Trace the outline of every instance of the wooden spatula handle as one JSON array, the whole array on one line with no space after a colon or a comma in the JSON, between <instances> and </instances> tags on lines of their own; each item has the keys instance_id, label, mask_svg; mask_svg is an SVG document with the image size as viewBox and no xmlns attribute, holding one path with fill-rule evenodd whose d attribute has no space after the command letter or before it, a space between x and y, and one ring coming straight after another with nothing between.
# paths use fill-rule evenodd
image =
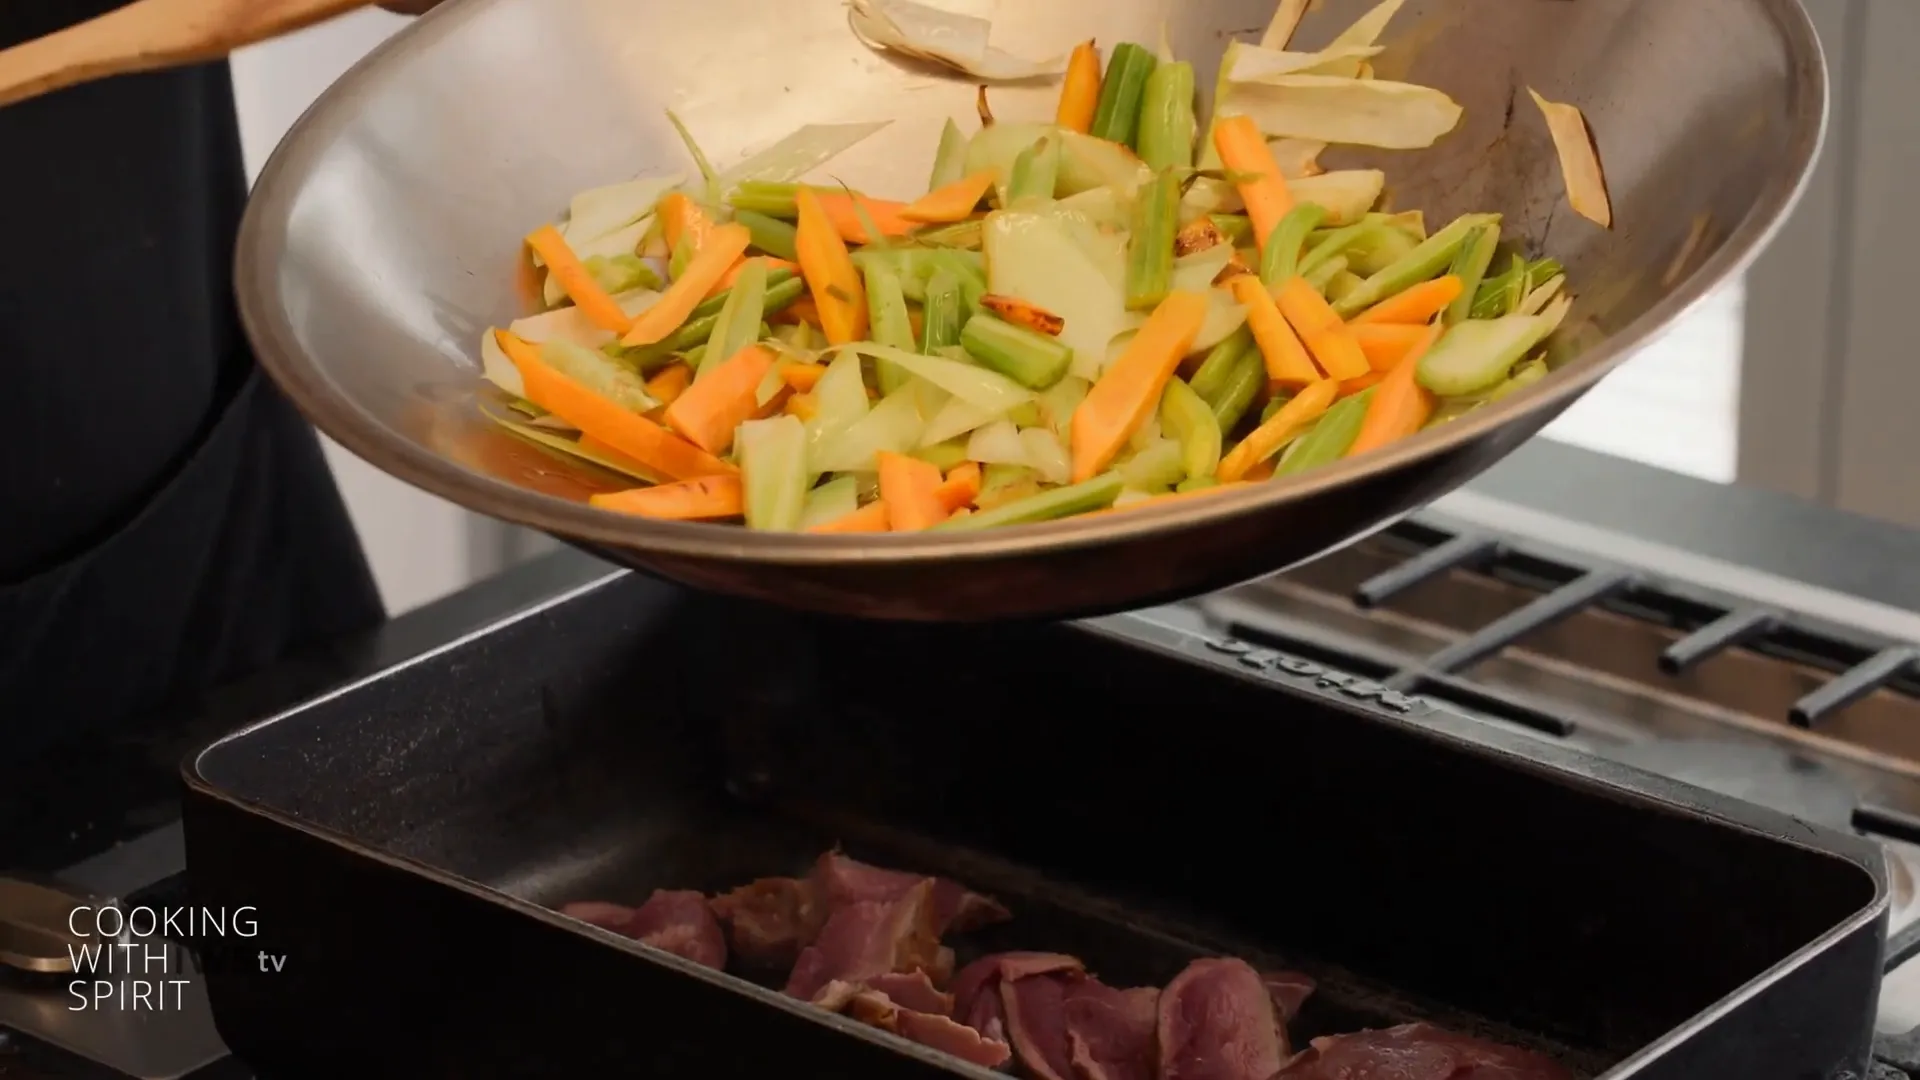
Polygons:
<instances>
[{"instance_id":1,"label":"wooden spatula handle","mask_svg":"<svg viewBox=\"0 0 1920 1080\"><path fill-rule=\"evenodd\" d=\"M0 106L87 81L115 75L193 64L218 58L244 46L279 36L371 4L371 0L137 0L112 12L0 52Z\"/></svg>"}]
</instances>

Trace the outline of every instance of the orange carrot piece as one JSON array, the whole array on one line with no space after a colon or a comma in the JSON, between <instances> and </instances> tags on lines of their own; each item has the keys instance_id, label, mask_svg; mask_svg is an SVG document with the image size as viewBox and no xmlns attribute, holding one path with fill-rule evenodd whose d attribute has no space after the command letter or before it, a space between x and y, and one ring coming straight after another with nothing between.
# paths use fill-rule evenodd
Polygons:
<instances>
[{"instance_id":1,"label":"orange carrot piece","mask_svg":"<svg viewBox=\"0 0 1920 1080\"><path fill-rule=\"evenodd\" d=\"M1285 443L1322 415L1336 398L1339 384L1328 378L1308 385L1233 448L1222 460L1214 475L1223 483L1250 478L1256 466L1278 451Z\"/></svg>"},{"instance_id":2,"label":"orange carrot piece","mask_svg":"<svg viewBox=\"0 0 1920 1080\"><path fill-rule=\"evenodd\" d=\"M1356 379L1368 374L1370 368L1361 348L1348 332L1344 323L1321 294L1301 277L1295 275L1274 289L1276 303L1283 316L1296 332L1315 362L1328 377L1341 380Z\"/></svg>"},{"instance_id":3,"label":"orange carrot piece","mask_svg":"<svg viewBox=\"0 0 1920 1080\"><path fill-rule=\"evenodd\" d=\"M1271 479L1277 471L1278 463L1277 459L1270 459L1261 462L1249 469L1243 479L1247 482L1263 482Z\"/></svg>"},{"instance_id":4,"label":"orange carrot piece","mask_svg":"<svg viewBox=\"0 0 1920 1080\"><path fill-rule=\"evenodd\" d=\"M739 517L743 512L743 491L740 478L736 475L704 477L661 485L592 495L588 502L596 508L655 519L683 521L709 520Z\"/></svg>"},{"instance_id":5,"label":"orange carrot piece","mask_svg":"<svg viewBox=\"0 0 1920 1080\"><path fill-rule=\"evenodd\" d=\"M979 464L969 461L955 467L947 473L945 479L936 491L936 497L949 512L956 512L970 505L981 491L982 473Z\"/></svg>"},{"instance_id":6,"label":"orange carrot piece","mask_svg":"<svg viewBox=\"0 0 1920 1080\"><path fill-rule=\"evenodd\" d=\"M877 501L832 521L815 526L807 531L817 534L838 534L889 532L890 512L884 500Z\"/></svg>"},{"instance_id":7,"label":"orange carrot piece","mask_svg":"<svg viewBox=\"0 0 1920 1080\"><path fill-rule=\"evenodd\" d=\"M1234 296L1247 310L1249 327L1262 356L1270 385L1276 388L1304 386L1318 380L1321 376L1304 346L1284 319L1272 295L1256 277L1242 276L1233 279L1231 285Z\"/></svg>"},{"instance_id":8,"label":"orange carrot piece","mask_svg":"<svg viewBox=\"0 0 1920 1080\"><path fill-rule=\"evenodd\" d=\"M944 481L938 468L929 462L887 451L876 454L880 500L887 505L889 529L896 532L920 531L941 523L952 513L938 495Z\"/></svg>"},{"instance_id":9,"label":"orange carrot piece","mask_svg":"<svg viewBox=\"0 0 1920 1080\"><path fill-rule=\"evenodd\" d=\"M648 468L676 480L696 479L703 476L737 475L737 468L546 365L535 347L507 331L495 330L496 341L522 377L527 398L585 433Z\"/></svg>"},{"instance_id":10,"label":"orange carrot piece","mask_svg":"<svg viewBox=\"0 0 1920 1080\"><path fill-rule=\"evenodd\" d=\"M840 345L862 340L868 331L868 309L863 280L852 259L842 235L835 227L820 195L804 186L797 194L798 215L796 245L800 265L822 328L831 344Z\"/></svg>"},{"instance_id":11,"label":"orange carrot piece","mask_svg":"<svg viewBox=\"0 0 1920 1080\"><path fill-rule=\"evenodd\" d=\"M708 294L708 298L730 289L735 283L739 275L751 261L757 260L764 262L769 273L780 268L798 273L800 268L794 262L770 256L754 256L750 258L742 258L736 261L722 276Z\"/></svg>"},{"instance_id":12,"label":"orange carrot piece","mask_svg":"<svg viewBox=\"0 0 1920 1080\"><path fill-rule=\"evenodd\" d=\"M755 343L745 347L695 380L666 410L664 418L670 428L695 445L713 454L724 454L731 446L737 427L758 412L757 389L776 360L775 353Z\"/></svg>"},{"instance_id":13,"label":"orange carrot piece","mask_svg":"<svg viewBox=\"0 0 1920 1080\"><path fill-rule=\"evenodd\" d=\"M1064 318L1021 299L1009 296L988 293L981 296L979 300L980 307L1002 320L1048 336L1057 336L1064 330L1065 324Z\"/></svg>"},{"instance_id":14,"label":"orange carrot piece","mask_svg":"<svg viewBox=\"0 0 1920 1080\"><path fill-rule=\"evenodd\" d=\"M1119 358L1098 379L1074 413L1071 428L1072 479L1076 482L1089 480L1106 468L1157 408L1166 384L1189 351L1207 315L1208 299L1202 292L1173 291L1161 302Z\"/></svg>"},{"instance_id":15,"label":"orange carrot piece","mask_svg":"<svg viewBox=\"0 0 1920 1080\"><path fill-rule=\"evenodd\" d=\"M541 227L526 237L526 242L541 258L562 289L584 316L601 329L614 333L625 333L632 322L619 304L599 285L556 228L549 224Z\"/></svg>"},{"instance_id":16,"label":"orange carrot piece","mask_svg":"<svg viewBox=\"0 0 1920 1080\"><path fill-rule=\"evenodd\" d=\"M1369 403L1359 431L1346 456L1352 456L1379 448L1418 432L1430 417L1435 406L1434 396L1418 384L1416 377L1419 361L1443 333L1443 328L1437 325L1426 329L1422 342L1409 351L1396 367L1384 377Z\"/></svg>"},{"instance_id":17,"label":"orange carrot piece","mask_svg":"<svg viewBox=\"0 0 1920 1080\"><path fill-rule=\"evenodd\" d=\"M994 185L996 174L991 170L983 170L935 190L906 206L898 213L901 218L911 222L942 224L960 222L970 217L981 200ZM876 219L876 224L884 230L886 226Z\"/></svg>"},{"instance_id":18,"label":"orange carrot piece","mask_svg":"<svg viewBox=\"0 0 1920 1080\"><path fill-rule=\"evenodd\" d=\"M1370 371L1366 374L1352 379L1341 380L1339 384L1338 396L1344 398L1380 384L1386 378L1386 373L1378 371Z\"/></svg>"},{"instance_id":19,"label":"orange carrot piece","mask_svg":"<svg viewBox=\"0 0 1920 1080\"><path fill-rule=\"evenodd\" d=\"M818 402L813 394L801 392L796 392L787 397L782 409L785 414L794 416L806 422L812 421L818 414Z\"/></svg>"},{"instance_id":20,"label":"orange carrot piece","mask_svg":"<svg viewBox=\"0 0 1920 1080\"><path fill-rule=\"evenodd\" d=\"M742 255L750 242L750 233L744 226L730 223L715 227L698 253L688 263L679 278L675 280L653 305L636 318L622 340L622 344L630 347L656 344L681 327L712 288Z\"/></svg>"},{"instance_id":21,"label":"orange carrot piece","mask_svg":"<svg viewBox=\"0 0 1920 1080\"><path fill-rule=\"evenodd\" d=\"M1082 134L1088 133L1096 115L1102 82L1100 57L1095 40L1090 39L1074 47L1065 76L1056 114L1056 122L1060 127Z\"/></svg>"},{"instance_id":22,"label":"orange carrot piece","mask_svg":"<svg viewBox=\"0 0 1920 1080\"><path fill-rule=\"evenodd\" d=\"M1263 250L1273 230L1294 206L1294 200L1281 171L1264 137L1253 119L1242 114L1221 119L1214 127L1214 143L1227 170L1247 175L1249 179L1237 186L1252 226L1257 245Z\"/></svg>"},{"instance_id":23,"label":"orange carrot piece","mask_svg":"<svg viewBox=\"0 0 1920 1080\"><path fill-rule=\"evenodd\" d=\"M1376 372L1391 371L1408 352L1426 339L1429 327L1425 325L1408 325L1380 323L1350 324L1349 332L1360 346L1370 365Z\"/></svg>"},{"instance_id":24,"label":"orange carrot piece","mask_svg":"<svg viewBox=\"0 0 1920 1080\"><path fill-rule=\"evenodd\" d=\"M1217 484L1211 487L1185 492L1170 492L1132 501L1125 504L1092 511L1076 516L1081 517L1128 512L1136 509L1158 507L1170 503L1202 498L1224 492L1242 489L1253 485L1243 480Z\"/></svg>"},{"instance_id":25,"label":"orange carrot piece","mask_svg":"<svg viewBox=\"0 0 1920 1080\"><path fill-rule=\"evenodd\" d=\"M827 365L790 362L780 366L780 377L789 386L798 391L804 392L812 390L824 375Z\"/></svg>"},{"instance_id":26,"label":"orange carrot piece","mask_svg":"<svg viewBox=\"0 0 1920 1080\"><path fill-rule=\"evenodd\" d=\"M836 232L848 244L866 244L872 241L854 208L854 197L841 192L813 191L822 210ZM916 223L902 216L907 204L894 201L874 199L863 195L859 196L860 204L885 238L903 237L916 227Z\"/></svg>"},{"instance_id":27,"label":"orange carrot piece","mask_svg":"<svg viewBox=\"0 0 1920 1080\"><path fill-rule=\"evenodd\" d=\"M692 369L684 363L674 363L662 369L647 381L646 387L649 394L664 405L670 405L685 391L692 380L693 374Z\"/></svg>"},{"instance_id":28,"label":"orange carrot piece","mask_svg":"<svg viewBox=\"0 0 1920 1080\"><path fill-rule=\"evenodd\" d=\"M672 192L660 199L655 210L662 227L662 235L669 252L677 247L683 236L688 236L695 255L711 234L715 225L701 207L683 192Z\"/></svg>"},{"instance_id":29,"label":"orange carrot piece","mask_svg":"<svg viewBox=\"0 0 1920 1080\"><path fill-rule=\"evenodd\" d=\"M1354 325L1375 324L1425 324L1444 311L1463 292L1464 284L1460 276L1449 274L1412 287L1371 307L1357 315L1351 320Z\"/></svg>"}]
</instances>

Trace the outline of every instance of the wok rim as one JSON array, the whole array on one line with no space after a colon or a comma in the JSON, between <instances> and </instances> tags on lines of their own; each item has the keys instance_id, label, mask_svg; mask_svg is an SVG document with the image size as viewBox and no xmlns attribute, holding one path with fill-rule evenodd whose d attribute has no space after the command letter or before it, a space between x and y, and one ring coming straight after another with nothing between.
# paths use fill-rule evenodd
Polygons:
<instances>
[{"instance_id":1,"label":"wok rim","mask_svg":"<svg viewBox=\"0 0 1920 1080\"><path fill-rule=\"evenodd\" d=\"M289 214L315 159L351 120L363 93L408 54L432 47L453 28L493 6L526 0L470 0L443 5L378 45L323 92L290 128L257 176L237 235L233 276L240 320L262 366L315 428L382 472L471 511L581 543L673 558L783 566L904 565L944 560L981 561L1113 546L1262 515L1372 476L1394 473L1485 439L1538 413L1556 415L1631 356L1665 333L1753 262L1786 222L1810 182L1829 124L1829 74L1816 29L1800 0L1754 0L1786 39L1794 104L1785 151L1790 167L1772 179L1722 245L1681 284L1637 318L1532 386L1448 423L1368 453L1282 480L1118 514L976 531L828 535L756 531L737 525L656 521L599 509L472 471L389 429L346 394L300 348L271 271L286 257ZM1401 516L1396 506L1381 506L1381 519Z\"/></svg>"}]
</instances>

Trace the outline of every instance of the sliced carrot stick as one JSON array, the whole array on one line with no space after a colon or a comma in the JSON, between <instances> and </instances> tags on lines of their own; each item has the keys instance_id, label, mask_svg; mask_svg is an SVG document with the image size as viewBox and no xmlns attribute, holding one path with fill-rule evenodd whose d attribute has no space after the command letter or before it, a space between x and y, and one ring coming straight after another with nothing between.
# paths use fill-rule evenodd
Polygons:
<instances>
[{"instance_id":1,"label":"sliced carrot stick","mask_svg":"<svg viewBox=\"0 0 1920 1080\"><path fill-rule=\"evenodd\" d=\"M1224 483L1249 478L1255 468L1326 411L1336 398L1339 384L1327 378L1308 385L1238 444L1222 460L1214 475Z\"/></svg>"},{"instance_id":2,"label":"sliced carrot stick","mask_svg":"<svg viewBox=\"0 0 1920 1080\"><path fill-rule=\"evenodd\" d=\"M1252 486L1249 482L1242 480L1186 492L1170 492L1132 501L1124 504L1090 512L1077 516L1082 517L1126 512L1142 508L1160 507L1169 503L1196 499L1224 492L1237 490Z\"/></svg>"},{"instance_id":3,"label":"sliced carrot stick","mask_svg":"<svg viewBox=\"0 0 1920 1080\"><path fill-rule=\"evenodd\" d=\"M924 341L924 313L922 308L918 306L909 308L909 323L912 335L912 339L916 342Z\"/></svg>"},{"instance_id":4,"label":"sliced carrot stick","mask_svg":"<svg viewBox=\"0 0 1920 1080\"><path fill-rule=\"evenodd\" d=\"M823 376L827 365L790 362L780 365L780 377L789 386L798 391L811 391L818 383Z\"/></svg>"},{"instance_id":5,"label":"sliced carrot stick","mask_svg":"<svg viewBox=\"0 0 1920 1080\"><path fill-rule=\"evenodd\" d=\"M1416 377L1419 361L1444 332L1438 325L1425 329L1423 341L1407 353L1396 367L1384 377L1368 404L1359 432L1346 455L1351 456L1381 447L1416 433L1432 415L1435 404L1432 394L1418 384Z\"/></svg>"},{"instance_id":6,"label":"sliced carrot stick","mask_svg":"<svg viewBox=\"0 0 1920 1080\"><path fill-rule=\"evenodd\" d=\"M854 208L853 197L842 192L816 191L815 195L829 222L844 241L853 244L866 244L872 241ZM875 199L862 195L859 202L885 238L904 236L916 227L916 223L901 216L907 205L893 201Z\"/></svg>"},{"instance_id":7,"label":"sliced carrot stick","mask_svg":"<svg viewBox=\"0 0 1920 1080\"><path fill-rule=\"evenodd\" d=\"M731 446L736 429L760 409L756 391L776 360L775 353L755 343L744 348L708 371L667 407L663 418L670 428L695 445L713 454L725 453Z\"/></svg>"},{"instance_id":8,"label":"sliced carrot stick","mask_svg":"<svg viewBox=\"0 0 1920 1080\"><path fill-rule=\"evenodd\" d=\"M1207 315L1208 298L1201 292L1179 291L1167 295L1124 351L1101 375L1074 413L1071 428L1072 476L1075 482L1087 481L1105 469L1157 408L1166 384L1190 349Z\"/></svg>"},{"instance_id":9,"label":"sliced carrot stick","mask_svg":"<svg viewBox=\"0 0 1920 1080\"><path fill-rule=\"evenodd\" d=\"M905 207L899 212L899 216L907 221L919 223L953 223L963 221L970 217L981 200L994 185L997 176L993 170L983 170L931 192ZM876 218L876 225L885 228Z\"/></svg>"},{"instance_id":10,"label":"sliced carrot stick","mask_svg":"<svg viewBox=\"0 0 1920 1080\"><path fill-rule=\"evenodd\" d=\"M1247 310L1249 328L1262 355L1270 386L1277 388L1304 386L1322 377L1305 348L1281 314L1272 295L1256 277L1248 275L1234 278L1231 283L1233 294Z\"/></svg>"},{"instance_id":11,"label":"sliced carrot stick","mask_svg":"<svg viewBox=\"0 0 1920 1080\"><path fill-rule=\"evenodd\" d=\"M1352 324L1425 324L1445 310L1463 292L1464 282L1456 275L1449 274L1411 287L1356 315L1352 320Z\"/></svg>"},{"instance_id":12,"label":"sliced carrot stick","mask_svg":"<svg viewBox=\"0 0 1920 1080\"><path fill-rule=\"evenodd\" d=\"M1088 133L1096 114L1101 90L1101 61L1095 40L1090 39L1075 47L1071 55L1065 76L1056 114L1056 122L1060 127L1083 134Z\"/></svg>"},{"instance_id":13,"label":"sliced carrot stick","mask_svg":"<svg viewBox=\"0 0 1920 1080\"><path fill-rule=\"evenodd\" d=\"M596 508L656 519L685 521L723 519L741 516L743 512L743 492L740 477L731 475L703 477L663 485L590 495L589 503Z\"/></svg>"},{"instance_id":14,"label":"sliced carrot stick","mask_svg":"<svg viewBox=\"0 0 1920 1080\"><path fill-rule=\"evenodd\" d=\"M1360 346L1370 365L1377 372L1391 371L1410 349L1426 340L1429 327L1425 325L1411 325L1380 323L1352 324L1347 328Z\"/></svg>"},{"instance_id":15,"label":"sliced carrot stick","mask_svg":"<svg viewBox=\"0 0 1920 1080\"><path fill-rule=\"evenodd\" d=\"M1249 116L1237 115L1221 119L1214 127L1214 141L1223 163L1231 171L1247 175L1249 179L1237 186L1252 225L1256 242L1263 250L1273 230L1295 203L1280 168L1255 122Z\"/></svg>"},{"instance_id":16,"label":"sliced carrot stick","mask_svg":"<svg viewBox=\"0 0 1920 1080\"><path fill-rule=\"evenodd\" d=\"M750 242L750 232L743 226L730 222L715 228L699 252L688 263L679 278L673 282L657 301L637 318L621 340L628 347L656 344L683 325L712 288L744 252Z\"/></svg>"},{"instance_id":17,"label":"sliced carrot stick","mask_svg":"<svg viewBox=\"0 0 1920 1080\"><path fill-rule=\"evenodd\" d=\"M1263 482L1272 478L1277 471L1278 463L1277 459L1268 459L1257 464L1248 471L1243 479L1248 482Z\"/></svg>"},{"instance_id":18,"label":"sliced carrot stick","mask_svg":"<svg viewBox=\"0 0 1920 1080\"><path fill-rule=\"evenodd\" d=\"M615 300L595 280L555 227L549 224L541 227L526 237L526 242L541 258L562 289L584 316L601 329L615 333L625 333L632 322Z\"/></svg>"},{"instance_id":19,"label":"sliced carrot stick","mask_svg":"<svg viewBox=\"0 0 1920 1080\"><path fill-rule=\"evenodd\" d=\"M799 268L797 263L771 256L754 256L750 258L742 258L736 261L722 276L709 293L710 297L731 288L748 263L756 259L765 263L768 271L783 269L798 273Z\"/></svg>"},{"instance_id":20,"label":"sliced carrot stick","mask_svg":"<svg viewBox=\"0 0 1920 1080\"><path fill-rule=\"evenodd\" d=\"M832 521L810 528L809 532L819 534L876 533L889 531L890 512L884 500L877 501Z\"/></svg>"},{"instance_id":21,"label":"sliced carrot stick","mask_svg":"<svg viewBox=\"0 0 1920 1080\"><path fill-rule=\"evenodd\" d=\"M657 372L646 384L647 392L664 405L671 405L686 389L692 380L693 373L691 368L683 363L673 363Z\"/></svg>"},{"instance_id":22,"label":"sliced carrot stick","mask_svg":"<svg viewBox=\"0 0 1920 1080\"><path fill-rule=\"evenodd\" d=\"M799 392L790 395L786 400L781 411L807 422L811 421L818 415L818 399L810 393Z\"/></svg>"},{"instance_id":23,"label":"sliced carrot stick","mask_svg":"<svg viewBox=\"0 0 1920 1080\"><path fill-rule=\"evenodd\" d=\"M843 237L836 229L818 193L803 187L796 195L798 213L796 244L799 261L823 330L831 344L840 345L862 340L868 330L868 308L862 277L853 262Z\"/></svg>"},{"instance_id":24,"label":"sliced carrot stick","mask_svg":"<svg viewBox=\"0 0 1920 1080\"><path fill-rule=\"evenodd\" d=\"M1296 332L1314 360L1328 377L1342 380L1355 379L1368 374L1370 367L1358 343L1350 336L1344 323L1321 294L1302 277L1293 276L1274 289L1277 307Z\"/></svg>"},{"instance_id":25,"label":"sliced carrot stick","mask_svg":"<svg viewBox=\"0 0 1920 1080\"><path fill-rule=\"evenodd\" d=\"M897 532L920 531L938 524L946 519L951 512L938 495L944 481L938 468L929 462L887 451L876 454L880 500L888 506L889 530Z\"/></svg>"},{"instance_id":26,"label":"sliced carrot stick","mask_svg":"<svg viewBox=\"0 0 1920 1080\"><path fill-rule=\"evenodd\" d=\"M945 479L936 491L936 495L944 507L952 513L970 505L980 492L982 477L982 472L978 464L968 460L948 471Z\"/></svg>"},{"instance_id":27,"label":"sliced carrot stick","mask_svg":"<svg viewBox=\"0 0 1920 1080\"><path fill-rule=\"evenodd\" d=\"M795 324L804 323L817 327L821 325L819 312L811 297L803 295L779 312L769 316L768 321L775 324Z\"/></svg>"},{"instance_id":28,"label":"sliced carrot stick","mask_svg":"<svg viewBox=\"0 0 1920 1080\"><path fill-rule=\"evenodd\" d=\"M978 301L981 307L1004 321L1050 336L1058 336L1064 329L1064 318L1019 298L995 294L983 294Z\"/></svg>"},{"instance_id":29,"label":"sliced carrot stick","mask_svg":"<svg viewBox=\"0 0 1920 1080\"><path fill-rule=\"evenodd\" d=\"M711 234L714 224L702 208L683 192L672 192L660 199L655 210L661 224L663 238L669 251L675 250L683 236L691 236L690 243L696 255Z\"/></svg>"},{"instance_id":30,"label":"sliced carrot stick","mask_svg":"<svg viewBox=\"0 0 1920 1080\"><path fill-rule=\"evenodd\" d=\"M528 399L592 437L651 470L680 481L705 476L738 474L736 468L628 409L586 387L544 363L535 347L507 331L495 330L496 342L521 375Z\"/></svg>"},{"instance_id":31,"label":"sliced carrot stick","mask_svg":"<svg viewBox=\"0 0 1920 1080\"><path fill-rule=\"evenodd\" d=\"M1352 379L1340 380L1338 396L1343 398L1380 384L1386 378L1386 373L1378 371L1370 371L1366 374Z\"/></svg>"}]
</instances>

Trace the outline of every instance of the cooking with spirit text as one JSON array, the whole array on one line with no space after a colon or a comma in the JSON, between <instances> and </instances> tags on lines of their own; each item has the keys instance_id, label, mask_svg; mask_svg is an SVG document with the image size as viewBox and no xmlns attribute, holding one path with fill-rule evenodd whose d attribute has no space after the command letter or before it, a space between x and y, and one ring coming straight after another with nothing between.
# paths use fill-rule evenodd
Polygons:
<instances>
[{"instance_id":1,"label":"cooking with spirit text","mask_svg":"<svg viewBox=\"0 0 1920 1080\"><path fill-rule=\"evenodd\" d=\"M253 938L260 932L256 912L251 905L230 909L183 906L138 906L125 909L112 905L75 907L68 915L68 931L74 940L68 947L73 975L68 987L71 1002L67 1010L172 1011L183 1009L185 992L190 983L186 942L224 937ZM258 953L262 972L283 970L287 957Z\"/></svg>"}]
</instances>

